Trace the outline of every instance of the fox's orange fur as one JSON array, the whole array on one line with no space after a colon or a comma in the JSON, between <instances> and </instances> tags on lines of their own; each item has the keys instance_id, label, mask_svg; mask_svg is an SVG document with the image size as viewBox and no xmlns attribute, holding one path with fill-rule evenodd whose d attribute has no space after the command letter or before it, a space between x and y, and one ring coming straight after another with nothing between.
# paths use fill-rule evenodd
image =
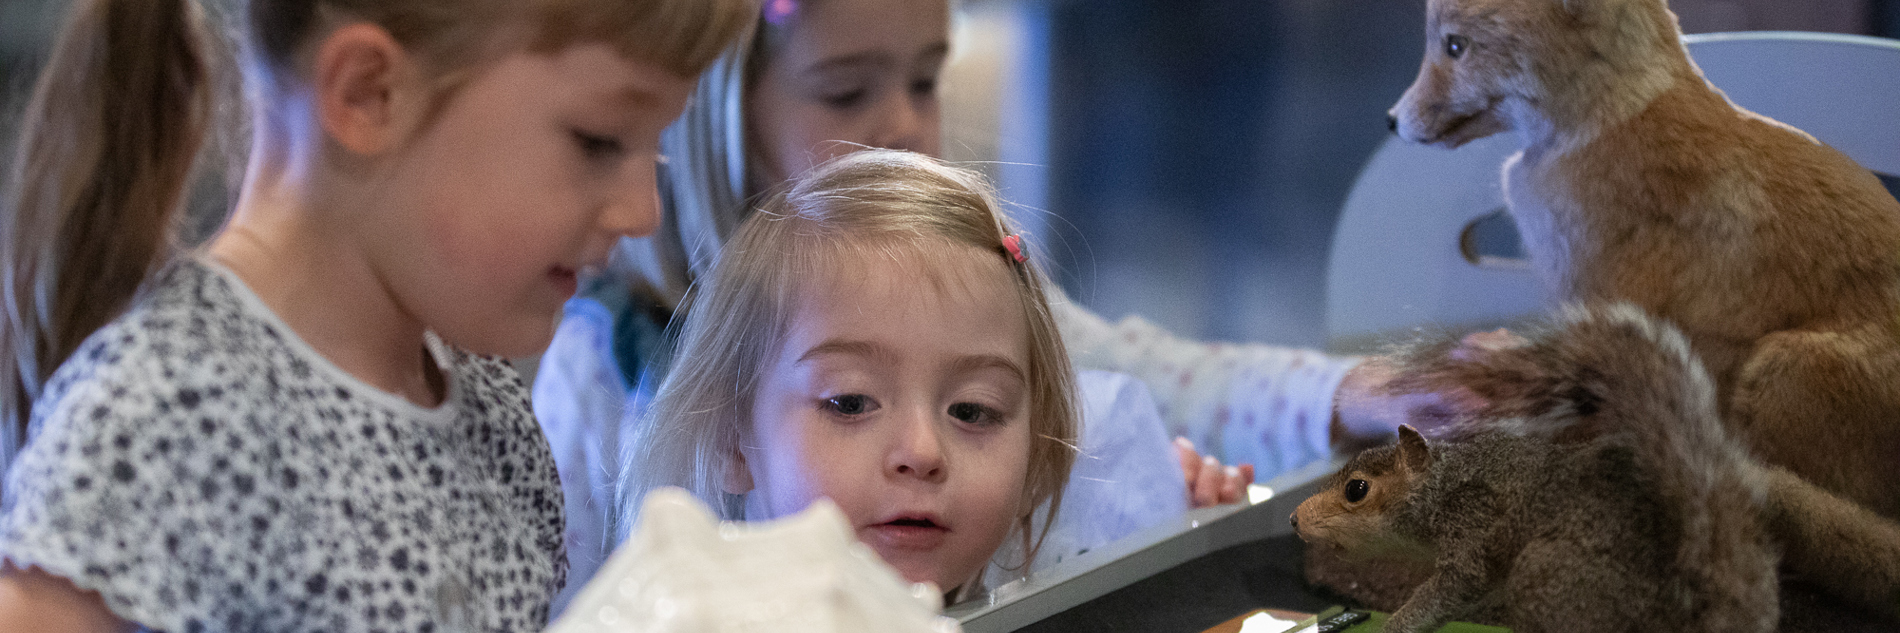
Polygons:
<instances>
[{"instance_id":1,"label":"fox's orange fur","mask_svg":"<svg viewBox=\"0 0 1900 633\"><path fill-rule=\"evenodd\" d=\"M1496 132L1515 132L1525 148L1504 166L1505 193L1535 267L1565 302L1584 304L1630 301L1682 328L1716 379L1726 418L1758 456L1890 517L1900 516L1900 205L1866 168L1797 130L1742 109L1705 81L1685 50L1674 18L1661 0L1430 0L1428 11L1428 51L1418 79L1392 112L1398 133L1410 140L1453 147Z\"/></svg>"}]
</instances>

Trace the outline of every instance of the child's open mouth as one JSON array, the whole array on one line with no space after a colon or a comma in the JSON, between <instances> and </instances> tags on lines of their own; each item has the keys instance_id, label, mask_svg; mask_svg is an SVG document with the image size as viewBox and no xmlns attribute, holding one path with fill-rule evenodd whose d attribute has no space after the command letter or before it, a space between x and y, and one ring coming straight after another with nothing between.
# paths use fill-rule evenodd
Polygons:
<instances>
[{"instance_id":1,"label":"child's open mouth","mask_svg":"<svg viewBox=\"0 0 1900 633\"><path fill-rule=\"evenodd\" d=\"M909 550L927 550L934 549L942 543L950 531L948 527L927 516L904 516L866 527L867 540L886 547Z\"/></svg>"}]
</instances>

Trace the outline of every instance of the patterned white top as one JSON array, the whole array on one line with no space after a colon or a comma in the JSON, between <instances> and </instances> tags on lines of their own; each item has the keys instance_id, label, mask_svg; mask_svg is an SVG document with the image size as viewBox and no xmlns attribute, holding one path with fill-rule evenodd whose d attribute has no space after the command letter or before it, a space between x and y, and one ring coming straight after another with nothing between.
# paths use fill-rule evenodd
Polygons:
<instances>
[{"instance_id":1,"label":"patterned white top","mask_svg":"<svg viewBox=\"0 0 1900 633\"><path fill-rule=\"evenodd\" d=\"M468 355L430 339L429 352L443 369L449 385L444 404L428 409L360 382L315 353L229 271L205 261L184 259L164 270L129 312L90 337L54 375L34 410L26 448L9 473L0 519L0 554L18 566L35 566L101 594L114 614L150 629L174 633L342 631L537 631L546 624L549 599L565 580L560 487L548 446L528 410L526 391L515 371L502 360Z\"/></svg>"}]
</instances>

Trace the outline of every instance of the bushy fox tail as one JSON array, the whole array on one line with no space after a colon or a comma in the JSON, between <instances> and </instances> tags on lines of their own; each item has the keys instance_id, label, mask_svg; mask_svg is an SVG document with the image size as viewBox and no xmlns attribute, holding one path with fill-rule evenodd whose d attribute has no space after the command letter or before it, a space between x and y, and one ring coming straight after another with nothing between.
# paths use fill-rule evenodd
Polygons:
<instances>
[{"instance_id":1,"label":"bushy fox tail","mask_svg":"<svg viewBox=\"0 0 1900 633\"><path fill-rule=\"evenodd\" d=\"M1465 391L1464 424L1548 436L1558 441L1624 436L1654 481L1659 499L1679 512L1674 518L1681 531L1674 562L1679 583L1676 597L1691 607L1697 628L1708 631L1766 631L1776 625L1778 612L1776 559L1763 512L1769 481L1742 443L1728 433L1719 415L1716 387L1682 335L1631 306L1568 309L1549 324L1505 343L1475 346L1469 341L1422 345L1397 357L1400 378L1393 383L1394 390Z\"/></svg>"}]
</instances>

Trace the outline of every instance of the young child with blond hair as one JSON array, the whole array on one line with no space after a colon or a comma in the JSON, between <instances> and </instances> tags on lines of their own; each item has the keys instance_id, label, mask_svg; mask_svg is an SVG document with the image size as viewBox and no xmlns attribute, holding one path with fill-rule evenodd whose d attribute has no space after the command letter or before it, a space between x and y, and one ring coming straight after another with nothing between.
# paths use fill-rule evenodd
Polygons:
<instances>
[{"instance_id":1,"label":"young child with blond hair","mask_svg":"<svg viewBox=\"0 0 1900 633\"><path fill-rule=\"evenodd\" d=\"M665 222L652 236L624 241L612 264L572 301L535 378L533 404L555 453L566 493L570 561L577 576L590 575L616 543L613 492L624 458L679 345L671 324L685 316L680 301L690 286L705 277L765 191L833 157L867 147L902 149L939 157L944 146L940 81L952 51L952 3L942 0L774 0L763 5L758 28L715 62L698 85L686 115L663 135ZM1332 455L1332 448L1385 438L1402 418L1403 403L1379 394L1380 366L1309 350L1254 344L1221 344L1178 337L1136 316L1104 319L1051 284L1045 290L1075 366L1083 410L1083 480L1117 486L1085 495L1113 503L1072 503L1070 517L1090 516L1083 534L1058 533L1051 541L1073 540L1071 554L1178 515L1184 507L1236 502L1255 472L1265 479ZM1162 488L1183 489L1181 501L1164 498Z\"/></svg>"},{"instance_id":2,"label":"young child with blond hair","mask_svg":"<svg viewBox=\"0 0 1900 633\"><path fill-rule=\"evenodd\" d=\"M1056 513L1075 454L1078 411L1072 371L1047 302L1044 280L1021 237L1012 233L981 176L914 153L869 149L826 163L768 202L738 230L709 276L691 295L677 359L630 454L621 508L632 511L646 492L661 486L683 487L735 520L771 519L796 512L822 496L838 503L858 537L911 582L932 582L954 596L980 589L980 574L1006 540L1015 538L1033 553L1040 526Z\"/></svg>"},{"instance_id":3,"label":"young child with blond hair","mask_svg":"<svg viewBox=\"0 0 1900 633\"><path fill-rule=\"evenodd\" d=\"M252 0L243 3L245 76L256 135L231 221L201 252L170 253L169 228L214 112L218 68L205 51L213 40L195 0L87 0L77 3L27 113L0 246L6 269L0 358L0 426L10 461L0 518L0 631L535 631L545 626L550 598L563 584L561 493L549 447L529 412L525 387L503 359L542 349L581 269L599 265L620 238L649 232L659 223L655 179L659 131L680 114L696 77L758 14L751 0Z\"/></svg>"}]
</instances>

